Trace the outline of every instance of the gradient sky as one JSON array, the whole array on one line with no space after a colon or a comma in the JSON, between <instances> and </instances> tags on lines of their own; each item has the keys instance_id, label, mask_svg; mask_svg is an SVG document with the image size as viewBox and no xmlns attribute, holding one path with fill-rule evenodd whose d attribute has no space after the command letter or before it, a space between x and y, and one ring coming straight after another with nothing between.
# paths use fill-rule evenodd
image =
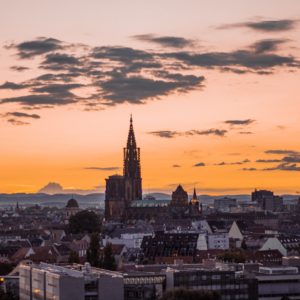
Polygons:
<instances>
[{"instance_id":1,"label":"gradient sky","mask_svg":"<svg viewBox=\"0 0 300 300\"><path fill-rule=\"evenodd\" d=\"M135 133L141 152L143 185L144 191L170 191L180 182L190 192L195 185L199 192L214 194L247 193L256 188L271 189L278 193L300 193L300 78L299 74L300 62L300 0L226 0L145 1L135 0L91 0L85 1L31 0L21 1L3 1L0 14L0 135L1 139L0 172L0 193L35 192L49 182L58 182L66 189L78 189L103 191L106 176L122 171L122 149L126 143L130 113L133 114Z\"/></svg>"}]
</instances>

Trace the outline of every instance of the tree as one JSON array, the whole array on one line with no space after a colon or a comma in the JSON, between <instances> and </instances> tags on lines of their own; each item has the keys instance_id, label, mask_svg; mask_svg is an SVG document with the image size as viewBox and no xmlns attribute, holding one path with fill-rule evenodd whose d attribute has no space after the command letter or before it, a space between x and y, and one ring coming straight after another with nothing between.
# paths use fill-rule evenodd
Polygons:
<instances>
[{"instance_id":1,"label":"tree","mask_svg":"<svg viewBox=\"0 0 300 300\"><path fill-rule=\"evenodd\" d=\"M110 270L116 270L116 263L112 250L112 245L111 243L107 243L103 250L103 257L101 262L101 266L105 269Z\"/></svg>"},{"instance_id":2,"label":"tree","mask_svg":"<svg viewBox=\"0 0 300 300\"><path fill-rule=\"evenodd\" d=\"M8 263L0 263L0 275L6 275L12 271L15 266L15 265Z\"/></svg>"},{"instance_id":3,"label":"tree","mask_svg":"<svg viewBox=\"0 0 300 300\"><path fill-rule=\"evenodd\" d=\"M10 290L9 290L5 292L3 290L1 286L0 288L0 300L15 300L19 299L18 296L14 295L14 293Z\"/></svg>"},{"instance_id":4,"label":"tree","mask_svg":"<svg viewBox=\"0 0 300 300\"><path fill-rule=\"evenodd\" d=\"M80 261L78 253L75 251L71 251L68 259L68 263L80 263Z\"/></svg>"},{"instance_id":5,"label":"tree","mask_svg":"<svg viewBox=\"0 0 300 300\"><path fill-rule=\"evenodd\" d=\"M93 233L91 236L91 240L90 245L87 251L87 261L94 267L100 267L100 251L99 238L99 234L97 233Z\"/></svg>"},{"instance_id":6,"label":"tree","mask_svg":"<svg viewBox=\"0 0 300 300\"><path fill-rule=\"evenodd\" d=\"M218 300L221 298L220 297L219 293L215 292L205 291L199 291L183 289L174 289L174 290L166 292L161 299L162 300Z\"/></svg>"},{"instance_id":7,"label":"tree","mask_svg":"<svg viewBox=\"0 0 300 300\"><path fill-rule=\"evenodd\" d=\"M244 254L242 252L238 252L226 251L226 252L217 256L217 258L223 261L227 262L244 263L246 259Z\"/></svg>"},{"instance_id":8,"label":"tree","mask_svg":"<svg viewBox=\"0 0 300 300\"><path fill-rule=\"evenodd\" d=\"M84 210L79 212L75 215L70 217L69 224L69 231L72 233L84 233L86 232L90 233L95 232L99 232L101 228L101 224L99 216L92 211Z\"/></svg>"},{"instance_id":9,"label":"tree","mask_svg":"<svg viewBox=\"0 0 300 300\"><path fill-rule=\"evenodd\" d=\"M241 244L241 247L243 250L247 250L247 245L244 239Z\"/></svg>"}]
</instances>

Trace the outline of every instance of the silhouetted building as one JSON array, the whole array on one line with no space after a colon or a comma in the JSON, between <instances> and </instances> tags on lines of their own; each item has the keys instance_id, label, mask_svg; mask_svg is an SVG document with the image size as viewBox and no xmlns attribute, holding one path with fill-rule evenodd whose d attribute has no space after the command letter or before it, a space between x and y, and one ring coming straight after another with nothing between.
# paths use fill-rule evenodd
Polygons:
<instances>
[{"instance_id":1,"label":"silhouetted building","mask_svg":"<svg viewBox=\"0 0 300 300\"><path fill-rule=\"evenodd\" d=\"M68 223L69 218L77 214L80 210L77 200L73 198L72 198L70 199L69 199L65 208L65 211L66 223Z\"/></svg>"},{"instance_id":2,"label":"silhouetted building","mask_svg":"<svg viewBox=\"0 0 300 300\"><path fill-rule=\"evenodd\" d=\"M174 192L172 194L172 199L170 205L171 206L177 207L181 207L188 206L188 196L187 192L183 189L181 185L178 185L178 186Z\"/></svg>"},{"instance_id":3,"label":"silhouetted building","mask_svg":"<svg viewBox=\"0 0 300 300\"><path fill-rule=\"evenodd\" d=\"M142 200L142 183L140 163L140 150L137 146L131 116L130 121L130 125L126 148L124 148L124 157L123 176L119 175L115 175L111 176L106 180L105 217L108 219L119 219L123 218L126 207L129 207L131 202L137 200Z\"/></svg>"},{"instance_id":4,"label":"silhouetted building","mask_svg":"<svg viewBox=\"0 0 300 300\"><path fill-rule=\"evenodd\" d=\"M138 200L142 200L142 181L141 177L140 156L140 148L137 148L133 127L132 120L132 116L130 119L130 127L127 142L127 146L124 150L124 167L123 174L125 181L125 200L128 205L131 201Z\"/></svg>"},{"instance_id":5,"label":"silhouetted building","mask_svg":"<svg viewBox=\"0 0 300 300\"><path fill-rule=\"evenodd\" d=\"M126 148L124 148L124 160L123 175L117 175L109 176L106 180L105 205L105 218L115 220L141 219L145 219L149 220L154 219L187 218L191 217L195 218L200 216L199 203L195 189L193 198L189 203L188 194L180 184L173 193L171 201L156 200L148 197L142 200L142 183L140 157L140 150L137 146L131 116L130 121L130 125Z\"/></svg>"},{"instance_id":6,"label":"silhouetted building","mask_svg":"<svg viewBox=\"0 0 300 300\"><path fill-rule=\"evenodd\" d=\"M283 201L282 197L278 196L275 196L273 192L265 190L256 190L252 193L251 197L252 201L255 201L262 210L271 211L281 211L283 208Z\"/></svg>"},{"instance_id":7,"label":"silhouetted building","mask_svg":"<svg viewBox=\"0 0 300 300\"><path fill-rule=\"evenodd\" d=\"M225 197L223 198L219 198L214 200L214 208L218 211L226 212L230 212L232 208L236 207L237 205L237 200L233 198Z\"/></svg>"}]
</instances>

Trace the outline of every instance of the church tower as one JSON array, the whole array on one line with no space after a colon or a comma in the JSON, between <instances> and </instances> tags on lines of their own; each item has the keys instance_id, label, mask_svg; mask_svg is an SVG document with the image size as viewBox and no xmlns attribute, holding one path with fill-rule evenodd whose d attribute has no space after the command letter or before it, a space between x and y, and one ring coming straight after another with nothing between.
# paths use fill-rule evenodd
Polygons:
<instances>
[{"instance_id":1,"label":"church tower","mask_svg":"<svg viewBox=\"0 0 300 300\"><path fill-rule=\"evenodd\" d=\"M193 205L197 207L199 207L199 201L196 193L196 189L194 188L193 196L190 202L192 206Z\"/></svg>"},{"instance_id":2,"label":"church tower","mask_svg":"<svg viewBox=\"0 0 300 300\"><path fill-rule=\"evenodd\" d=\"M130 124L126 148L124 148L124 160L123 173L125 184L125 201L127 205L132 201L137 200L142 200L142 180L141 176L140 155L140 148L137 147L133 126L132 115L130 118Z\"/></svg>"}]
</instances>

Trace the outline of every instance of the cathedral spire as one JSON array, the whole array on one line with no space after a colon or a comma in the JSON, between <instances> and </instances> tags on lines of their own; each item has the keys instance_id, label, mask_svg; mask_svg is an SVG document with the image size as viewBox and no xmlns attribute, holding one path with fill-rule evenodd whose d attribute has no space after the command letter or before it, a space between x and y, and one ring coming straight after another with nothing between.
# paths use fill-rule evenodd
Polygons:
<instances>
[{"instance_id":1,"label":"cathedral spire","mask_svg":"<svg viewBox=\"0 0 300 300\"><path fill-rule=\"evenodd\" d=\"M124 148L124 169L123 173L125 179L127 183L131 187L126 188L126 199L130 201L131 200L142 199L141 173L140 160L140 150L137 146L134 132L133 125L132 114L130 117L130 124L127 142L126 148Z\"/></svg>"},{"instance_id":2,"label":"cathedral spire","mask_svg":"<svg viewBox=\"0 0 300 300\"><path fill-rule=\"evenodd\" d=\"M196 193L196 188L194 188L192 200L191 198L191 204L195 205L199 205L199 201Z\"/></svg>"},{"instance_id":3,"label":"cathedral spire","mask_svg":"<svg viewBox=\"0 0 300 300\"><path fill-rule=\"evenodd\" d=\"M196 189L194 188L193 196L192 200L193 199L197 200Z\"/></svg>"},{"instance_id":4,"label":"cathedral spire","mask_svg":"<svg viewBox=\"0 0 300 300\"><path fill-rule=\"evenodd\" d=\"M132 149L136 148L136 143L134 131L133 127L133 123L132 114L130 116L130 124L128 136L127 143L127 149L133 148Z\"/></svg>"},{"instance_id":5,"label":"cathedral spire","mask_svg":"<svg viewBox=\"0 0 300 300\"><path fill-rule=\"evenodd\" d=\"M124 177L135 179L133 178L140 178L141 174L140 167L140 150L137 146L133 126L132 114L130 117L130 124L127 142L126 148L124 148Z\"/></svg>"}]
</instances>

